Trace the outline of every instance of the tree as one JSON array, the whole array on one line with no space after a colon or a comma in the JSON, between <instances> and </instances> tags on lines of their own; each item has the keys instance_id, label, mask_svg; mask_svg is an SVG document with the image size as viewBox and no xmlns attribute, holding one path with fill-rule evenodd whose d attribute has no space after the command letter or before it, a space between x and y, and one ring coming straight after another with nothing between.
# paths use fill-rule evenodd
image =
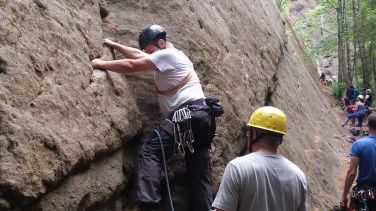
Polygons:
<instances>
[{"instance_id":1,"label":"tree","mask_svg":"<svg viewBox=\"0 0 376 211\"><path fill-rule=\"evenodd\" d=\"M363 78L363 89L367 89L370 88L369 67L367 54L366 47L366 41L367 43L366 36L366 30L364 21L365 21L364 13L364 9L362 7L361 8L362 4L359 0L358 3L358 8L360 8L359 17L359 30L357 34L358 34L359 49L359 54L362 65Z\"/></svg>"},{"instance_id":2,"label":"tree","mask_svg":"<svg viewBox=\"0 0 376 211\"><path fill-rule=\"evenodd\" d=\"M346 65L345 43L344 30L344 20L343 11L344 13L343 2L345 0L338 0L337 7L336 6L337 16L337 24L338 30L337 34L338 38L338 65L339 63L338 70L338 78L339 82L344 82L345 80L344 72Z\"/></svg>"},{"instance_id":3,"label":"tree","mask_svg":"<svg viewBox=\"0 0 376 211\"><path fill-rule=\"evenodd\" d=\"M307 55L314 55L310 58L319 59L323 57L319 55L328 55L338 52L338 78L339 82L344 82L348 85L355 83L356 87L365 89L374 87L376 89L376 11L376 0L319 0L318 5L313 9L311 14L307 20L297 21L294 26L294 30L300 30L296 33L300 35L307 47ZM331 20L335 21L335 27L337 30L335 36L331 36ZM322 20L325 15L325 20L324 25ZM314 38L315 35L322 36Z\"/></svg>"}]
</instances>

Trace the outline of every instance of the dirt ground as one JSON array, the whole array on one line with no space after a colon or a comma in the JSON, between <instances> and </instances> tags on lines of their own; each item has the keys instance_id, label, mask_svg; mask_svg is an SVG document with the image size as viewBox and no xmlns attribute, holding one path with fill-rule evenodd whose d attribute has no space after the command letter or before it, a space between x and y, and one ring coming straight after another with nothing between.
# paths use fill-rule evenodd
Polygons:
<instances>
[{"instance_id":1,"label":"dirt ground","mask_svg":"<svg viewBox=\"0 0 376 211\"><path fill-rule=\"evenodd\" d=\"M341 162L340 163L340 171L338 172L336 180L342 195L346 174L349 166L350 159L349 152L351 147L352 141L363 137L361 135L357 136L354 136L348 131L352 128L351 123L348 123L348 125L344 126L344 132L340 139L343 141L340 145L340 149L338 149L338 155ZM326 86L321 86L322 90L331 106L334 110L337 115L336 116L338 120L341 124L345 121L345 114L342 108L341 107L340 102L337 100L332 96L331 95L331 91L330 87ZM363 124L363 128L361 129L365 130L365 124ZM338 199L338 203L339 205L340 198Z\"/></svg>"}]
</instances>

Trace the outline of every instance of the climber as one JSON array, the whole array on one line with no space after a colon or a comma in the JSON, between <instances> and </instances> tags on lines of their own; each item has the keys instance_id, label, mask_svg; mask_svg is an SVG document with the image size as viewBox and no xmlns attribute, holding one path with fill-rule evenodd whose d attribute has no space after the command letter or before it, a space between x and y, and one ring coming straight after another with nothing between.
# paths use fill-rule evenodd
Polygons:
<instances>
[{"instance_id":1,"label":"climber","mask_svg":"<svg viewBox=\"0 0 376 211\"><path fill-rule=\"evenodd\" d=\"M104 44L118 51L126 57L126 59L111 61L103 61L99 59L92 60L92 67L122 73L127 73L139 71L154 70L154 77L156 90L161 111L166 119L154 131L151 137L143 144L139 154L138 163L137 199L140 203L141 210L154 210L158 208L161 198L159 191L160 185L160 172L165 163L165 156L170 157L177 147L181 153L185 155L187 178L190 189L191 210L209 211L212 203L209 172L210 161L209 150L215 131L215 116L217 116L213 110L212 102L205 98L199 79L189 58L181 51L175 48L167 39L167 32L160 25L153 25L144 29L139 36L139 46L140 50L122 45L105 38ZM217 100L214 105L219 105Z\"/></svg>"},{"instance_id":2,"label":"climber","mask_svg":"<svg viewBox=\"0 0 376 211\"><path fill-rule=\"evenodd\" d=\"M348 202L348 194L356 176L358 175L356 182L356 186L353 188L351 196L350 208L355 207L357 210L372 211L376 210L376 164L376 114L371 114L368 119L368 131L369 135L354 142L352 145L350 153L350 165L346 176L341 202L341 207L347 208Z\"/></svg>"},{"instance_id":3,"label":"climber","mask_svg":"<svg viewBox=\"0 0 376 211\"><path fill-rule=\"evenodd\" d=\"M321 73L320 79L320 83L321 85L325 85L326 83L326 77L324 73Z\"/></svg>"},{"instance_id":4,"label":"climber","mask_svg":"<svg viewBox=\"0 0 376 211\"><path fill-rule=\"evenodd\" d=\"M249 128L248 139L250 154L234 159L226 166L217 195L212 206L218 211L228 211L232 210L245 211L253 210L258 211L301 211L306 210L306 206L307 184L305 175L300 168L284 157L277 153L278 147L282 143L283 137L287 132L287 119L285 114L280 110L274 107L266 106L256 110L251 116L248 124Z\"/></svg>"}]
</instances>

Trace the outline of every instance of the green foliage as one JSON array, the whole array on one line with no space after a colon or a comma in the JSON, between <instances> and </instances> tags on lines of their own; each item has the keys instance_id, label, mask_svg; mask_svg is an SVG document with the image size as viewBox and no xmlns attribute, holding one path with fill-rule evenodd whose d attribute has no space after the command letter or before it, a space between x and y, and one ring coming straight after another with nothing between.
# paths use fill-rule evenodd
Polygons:
<instances>
[{"instance_id":1,"label":"green foliage","mask_svg":"<svg viewBox=\"0 0 376 211\"><path fill-rule=\"evenodd\" d=\"M291 4L291 0L276 0L278 6L280 10L286 14L290 13L289 12L289 11Z\"/></svg>"},{"instance_id":2,"label":"green foliage","mask_svg":"<svg viewBox=\"0 0 376 211\"><path fill-rule=\"evenodd\" d=\"M336 48L337 48L338 42L337 36L328 36L327 38L322 40L320 47L321 47L320 49L324 55L331 55Z\"/></svg>"},{"instance_id":3,"label":"green foliage","mask_svg":"<svg viewBox=\"0 0 376 211\"><path fill-rule=\"evenodd\" d=\"M293 29L303 43L305 48L305 54L311 61L319 58L323 55L333 55L338 49L338 40L337 9L340 2L337 0L316 0L317 6L316 6L310 10L305 20L296 21L293 26ZM350 43L350 54L354 53L353 44L355 42L360 42L354 38L361 38L364 43L366 51L364 56L368 57L369 65L370 70L376 60L375 56L376 54L376 0L366 0L350 1L346 0L346 11L344 11L347 20L343 20L346 25L344 36L345 40ZM363 72L360 58L359 57L359 49L357 49L356 62L357 60L357 74L355 77L358 86L363 84L362 78ZM355 3L356 14L356 21L354 20L353 11L353 3ZM376 77L371 74L370 76L371 80L370 82L372 85L372 78ZM354 23L356 23L356 31L354 31ZM350 55L352 61L354 55ZM282 2L284 0L277 0L278 2Z\"/></svg>"},{"instance_id":4,"label":"green foliage","mask_svg":"<svg viewBox=\"0 0 376 211\"><path fill-rule=\"evenodd\" d=\"M372 85L371 83L371 85L372 89L371 87L373 99L376 99L376 78L373 83ZM376 100L373 100L372 107L376 107Z\"/></svg>"},{"instance_id":5,"label":"green foliage","mask_svg":"<svg viewBox=\"0 0 376 211\"><path fill-rule=\"evenodd\" d=\"M344 91L346 86L345 83L332 82L330 86L332 90L332 97L333 95L336 99L341 100L343 96Z\"/></svg>"},{"instance_id":6,"label":"green foliage","mask_svg":"<svg viewBox=\"0 0 376 211\"><path fill-rule=\"evenodd\" d=\"M291 6L291 1L289 0L283 0L283 3L281 9L285 14L288 14Z\"/></svg>"},{"instance_id":7,"label":"green foliage","mask_svg":"<svg viewBox=\"0 0 376 211\"><path fill-rule=\"evenodd\" d=\"M320 4L314 8L309 12L309 16L313 18L318 18L322 15L328 12L328 7L323 6L325 5Z\"/></svg>"},{"instance_id":8,"label":"green foliage","mask_svg":"<svg viewBox=\"0 0 376 211\"><path fill-rule=\"evenodd\" d=\"M363 9L364 19L364 23L365 27L363 28L368 29L364 32L366 36L367 38L368 36L368 40L375 40L376 34L376 5L372 6L373 7L368 7L365 5Z\"/></svg>"},{"instance_id":9,"label":"green foliage","mask_svg":"<svg viewBox=\"0 0 376 211\"><path fill-rule=\"evenodd\" d=\"M293 27L295 31L299 37L303 42L306 48L305 50L307 55L311 60L315 60L319 58L319 55L331 55L337 48L336 23L335 19L332 18L334 13L333 8L328 6L328 2L326 0L325 3L326 4L320 3L309 12L306 20L296 21Z\"/></svg>"}]
</instances>

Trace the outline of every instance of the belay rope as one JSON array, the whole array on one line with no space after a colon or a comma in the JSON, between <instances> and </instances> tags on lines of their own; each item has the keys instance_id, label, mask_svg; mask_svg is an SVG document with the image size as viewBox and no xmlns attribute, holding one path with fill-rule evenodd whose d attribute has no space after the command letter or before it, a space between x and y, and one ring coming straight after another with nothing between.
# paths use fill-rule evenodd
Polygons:
<instances>
[{"instance_id":1,"label":"belay rope","mask_svg":"<svg viewBox=\"0 0 376 211\"><path fill-rule=\"evenodd\" d=\"M182 108L175 111L172 118L172 122L174 123L174 139L178 146L178 150L184 155L185 155L185 148L188 148L191 153L194 153L194 149L192 145L194 141L194 139L191 124L191 111L187 108Z\"/></svg>"},{"instance_id":2,"label":"belay rope","mask_svg":"<svg viewBox=\"0 0 376 211\"><path fill-rule=\"evenodd\" d=\"M194 139L192 130L191 125L191 119L192 117L189 108L182 108L174 112L172 119L174 126L174 137L175 141L178 145L178 149L184 156L185 152L185 147L187 147L191 153L194 153L194 149L192 145ZM167 190L169 198L170 207L171 211L174 211L174 208L172 198L171 190L169 185L169 181L166 161L163 143L162 138L158 130L153 130L157 135L160 142L163 165L164 170L166 179Z\"/></svg>"},{"instance_id":3,"label":"belay rope","mask_svg":"<svg viewBox=\"0 0 376 211\"><path fill-rule=\"evenodd\" d=\"M158 130L154 130L154 131L157 135L160 142L161 147L161 151L163 162L163 166L165 174L167 188L169 199L170 207L171 211L175 211L174 208L172 198L171 190L169 184L169 179L168 174L166 161L164 149L163 142L160 133L159 134Z\"/></svg>"}]
</instances>

